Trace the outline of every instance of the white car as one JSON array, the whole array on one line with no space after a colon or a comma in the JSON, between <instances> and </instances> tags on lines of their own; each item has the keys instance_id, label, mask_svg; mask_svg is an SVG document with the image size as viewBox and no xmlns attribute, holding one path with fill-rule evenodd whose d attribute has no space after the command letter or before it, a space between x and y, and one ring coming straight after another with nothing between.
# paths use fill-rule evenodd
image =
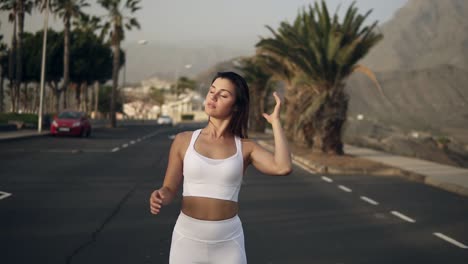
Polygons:
<instances>
[{"instance_id":1,"label":"white car","mask_svg":"<svg viewBox=\"0 0 468 264\"><path fill-rule=\"evenodd\" d=\"M166 115L163 115L157 118L157 124L162 125L172 125L173 123L173 121L171 117Z\"/></svg>"}]
</instances>

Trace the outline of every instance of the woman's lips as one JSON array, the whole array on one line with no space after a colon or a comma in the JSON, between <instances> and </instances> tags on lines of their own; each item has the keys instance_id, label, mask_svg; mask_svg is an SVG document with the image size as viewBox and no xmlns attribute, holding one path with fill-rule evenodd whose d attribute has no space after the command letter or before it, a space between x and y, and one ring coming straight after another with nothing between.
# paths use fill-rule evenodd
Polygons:
<instances>
[{"instance_id":1,"label":"woman's lips","mask_svg":"<svg viewBox=\"0 0 468 264\"><path fill-rule=\"evenodd\" d=\"M207 107L210 108L214 109L217 107L212 103L207 103Z\"/></svg>"}]
</instances>

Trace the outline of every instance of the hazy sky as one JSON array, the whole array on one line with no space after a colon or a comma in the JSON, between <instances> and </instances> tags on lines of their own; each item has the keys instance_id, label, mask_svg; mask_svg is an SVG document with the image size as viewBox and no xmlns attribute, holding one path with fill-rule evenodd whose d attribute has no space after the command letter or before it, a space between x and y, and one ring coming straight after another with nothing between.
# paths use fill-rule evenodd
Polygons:
<instances>
[{"instance_id":1,"label":"hazy sky","mask_svg":"<svg viewBox=\"0 0 468 264\"><path fill-rule=\"evenodd\" d=\"M138 11L137 15L142 27L139 31L129 32L126 42L134 42L141 39L145 39L153 43L160 43L200 45L219 45L227 47L252 46L258 41L258 36L265 36L269 34L264 25L269 25L274 28L283 20L292 21L300 8L314 2L310 0L233 0L141 0L142 9ZM356 0L357 5L362 13L370 9L374 10L368 22L378 20L382 23L388 20L398 8L408 1L406 0ZM27 31L35 31L43 26L41 14L36 14L32 17L27 17L25 23ZM1 31L5 36L5 40L9 41L11 34L12 26L6 20L7 14L3 11L0 16L1 22ZM326 0L328 5L333 12L340 3L342 13L351 4L353 0ZM104 14L104 12L95 1L90 1L91 7L84 11L96 14ZM52 19L51 24L54 28L61 29L61 25Z\"/></svg>"}]
</instances>

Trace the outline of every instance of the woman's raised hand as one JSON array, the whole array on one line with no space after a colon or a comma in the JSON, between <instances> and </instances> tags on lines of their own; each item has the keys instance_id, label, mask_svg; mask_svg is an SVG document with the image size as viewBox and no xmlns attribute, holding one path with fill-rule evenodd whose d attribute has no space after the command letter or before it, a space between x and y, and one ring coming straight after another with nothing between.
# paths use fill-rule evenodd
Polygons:
<instances>
[{"instance_id":1,"label":"woman's raised hand","mask_svg":"<svg viewBox=\"0 0 468 264\"><path fill-rule=\"evenodd\" d=\"M279 114L280 114L281 101L276 91L273 94L274 100L275 98L276 103L275 107L272 113L270 114L263 113L263 117L271 124L272 124L275 122L279 122L280 118Z\"/></svg>"}]
</instances>

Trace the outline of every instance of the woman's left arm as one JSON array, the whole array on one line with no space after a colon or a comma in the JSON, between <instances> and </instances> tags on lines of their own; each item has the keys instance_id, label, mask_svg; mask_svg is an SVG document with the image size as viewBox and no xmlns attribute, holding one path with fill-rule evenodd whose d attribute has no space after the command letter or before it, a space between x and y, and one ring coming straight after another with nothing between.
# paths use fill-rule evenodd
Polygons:
<instances>
[{"instance_id":1,"label":"woman's left arm","mask_svg":"<svg viewBox=\"0 0 468 264\"><path fill-rule=\"evenodd\" d=\"M274 155L254 142L250 156L250 158L252 163L257 169L263 173L271 175L288 175L292 170L291 154L288 145L287 140L280 122L279 113L280 115L281 101L276 92L273 93L276 103L276 104L273 112L269 115L265 113L263 115L265 118L272 126L274 138L274 146L275 144Z\"/></svg>"}]
</instances>

